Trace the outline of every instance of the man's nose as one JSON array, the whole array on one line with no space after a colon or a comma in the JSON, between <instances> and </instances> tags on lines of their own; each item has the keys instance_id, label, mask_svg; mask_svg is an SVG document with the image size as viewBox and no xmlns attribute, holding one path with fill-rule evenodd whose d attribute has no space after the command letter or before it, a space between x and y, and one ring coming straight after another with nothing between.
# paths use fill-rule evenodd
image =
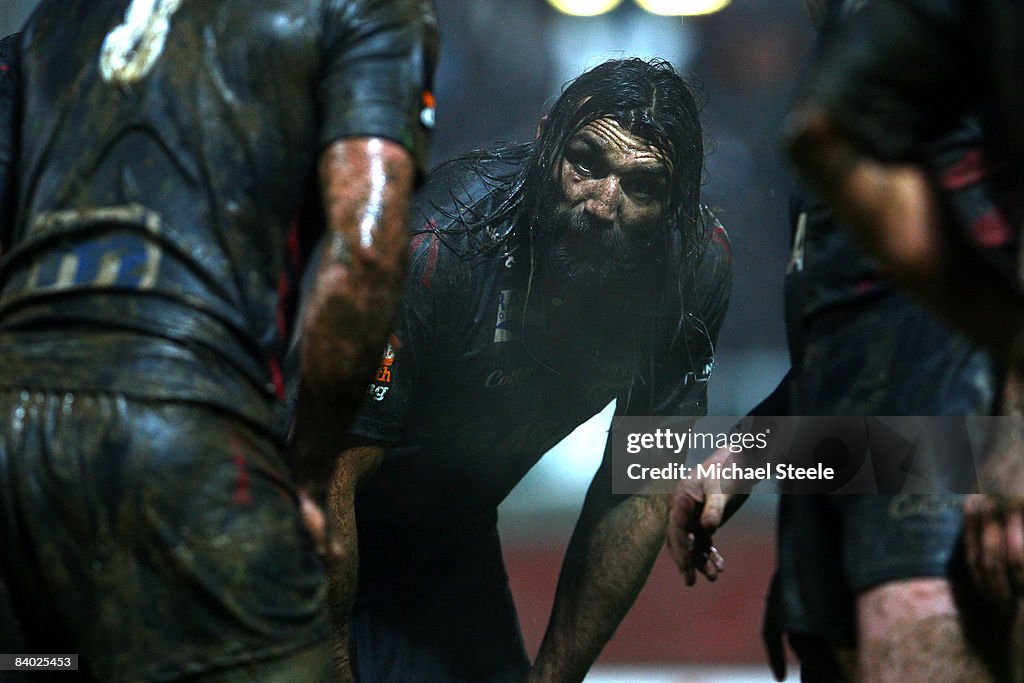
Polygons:
<instances>
[{"instance_id":1,"label":"man's nose","mask_svg":"<svg viewBox=\"0 0 1024 683\"><path fill-rule=\"evenodd\" d=\"M583 208L594 217L605 221L612 222L616 214L621 195L621 190L617 179L611 175L604 178L592 179L589 183L587 197Z\"/></svg>"}]
</instances>

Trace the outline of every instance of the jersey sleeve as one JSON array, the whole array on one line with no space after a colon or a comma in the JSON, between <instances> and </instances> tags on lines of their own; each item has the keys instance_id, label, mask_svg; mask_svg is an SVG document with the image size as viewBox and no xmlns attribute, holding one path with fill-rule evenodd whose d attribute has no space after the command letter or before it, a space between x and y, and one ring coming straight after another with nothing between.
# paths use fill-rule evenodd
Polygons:
<instances>
[{"instance_id":1,"label":"jersey sleeve","mask_svg":"<svg viewBox=\"0 0 1024 683\"><path fill-rule=\"evenodd\" d=\"M0 40L0 256L10 249L16 205L16 177L17 141L19 136L20 100L20 70L18 46L20 34L14 34Z\"/></svg>"},{"instance_id":2,"label":"jersey sleeve","mask_svg":"<svg viewBox=\"0 0 1024 683\"><path fill-rule=\"evenodd\" d=\"M631 400L622 408L624 402L620 400L617 412L622 414L666 416L701 416L707 414L707 389L715 362L715 349L731 296L732 278L732 253L728 234L710 210L702 207L701 219L705 224L709 234L697 256L694 268L685 268L680 288L687 295L683 297L683 320L681 325L674 325L668 350L652 360L650 373L641 382L649 391L649 400Z\"/></svg>"},{"instance_id":3,"label":"jersey sleeve","mask_svg":"<svg viewBox=\"0 0 1024 683\"><path fill-rule=\"evenodd\" d=\"M330 0L324 31L323 58L320 88L321 110L320 144L325 145L342 138L358 136L379 137L397 142L410 151L416 160L422 177L427 162L429 135L434 123L433 77L439 49L439 37L435 12L431 0Z\"/></svg>"},{"instance_id":4,"label":"jersey sleeve","mask_svg":"<svg viewBox=\"0 0 1024 683\"><path fill-rule=\"evenodd\" d=\"M871 0L847 17L836 17L826 25L816 62L807 82L803 99L819 106L844 135L874 157L888 161L909 159L918 154L921 144L957 120L962 114L969 99L956 96L978 79L970 77L971 64L966 58L963 4L945 0Z\"/></svg>"}]
</instances>

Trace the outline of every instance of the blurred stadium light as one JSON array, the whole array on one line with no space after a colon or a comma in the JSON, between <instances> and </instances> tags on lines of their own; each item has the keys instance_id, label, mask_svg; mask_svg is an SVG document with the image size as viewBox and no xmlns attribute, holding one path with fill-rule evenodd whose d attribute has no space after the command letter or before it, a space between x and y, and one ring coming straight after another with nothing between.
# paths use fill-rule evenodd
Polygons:
<instances>
[{"instance_id":1,"label":"blurred stadium light","mask_svg":"<svg viewBox=\"0 0 1024 683\"><path fill-rule=\"evenodd\" d=\"M554 8L563 13L575 16L596 16L610 11L620 4L622 0L549 0L549 2Z\"/></svg>"},{"instance_id":2,"label":"blurred stadium light","mask_svg":"<svg viewBox=\"0 0 1024 683\"><path fill-rule=\"evenodd\" d=\"M692 16L710 14L718 11L730 4L731 0L635 0L636 4L650 13L661 15Z\"/></svg>"},{"instance_id":3,"label":"blurred stadium light","mask_svg":"<svg viewBox=\"0 0 1024 683\"><path fill-rule=\"evenodd\" d=\"M635 0L636 4L648 12L659 15L692 16L710 14L718 11L730 4L731 0ZM614 9L620 4L622 0L547 0L555 9L565 14L576 16L594 16L606 13Z\"/></svg>"}]
</instances>

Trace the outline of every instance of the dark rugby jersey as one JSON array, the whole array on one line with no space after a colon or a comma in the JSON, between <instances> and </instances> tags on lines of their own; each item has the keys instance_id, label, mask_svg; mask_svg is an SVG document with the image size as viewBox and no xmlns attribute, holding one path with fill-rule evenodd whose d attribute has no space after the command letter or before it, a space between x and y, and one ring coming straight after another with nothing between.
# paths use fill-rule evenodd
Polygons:
<instances>
[{"instance_id":1,"label":"dark rugby jersey","mask_svg":"<svg viewBox=\"0 0 1024 683\"><path fill-rule=\"evenodd\" d=\"M322 226L316 183L316 162L321 149L338 138L376 135L399 142L423 162L431 111L430 78L436 56L436 22L430 0L236 0L158 3L154 9L130 0L44 0L27 24L22 38L24 119L18 174L17 213L10 248L0 267L0 352L5 357L0 384L115 390L138 396L192 400L217 405L265 424L278 416L281 385L278 361L290 328L289 281L303 266L305 245ZM49 366L35 361L62 360Z\"/></svg>"},{"instance_id":2,"label":"dark rugby jersey","mask_svg":"<svg viewBox=\"0 0 1024 683\"><path fill-rule=\"evenodd\" d=\"M467 216L490 216L507 196L507 180L519 170L523 157L505 150L499 159L452 161L433 173L415 202L413 224L424 229L415 236L407 290L394 332L353 431L357 436L389 444L385 462L359 498L357 516L366 558L400 538L421 548L442 539L456 539L487 531L494 523L497 505L546 450L617 397L619 415L703 415L706 411L707 382L714 362L714 345L726 310L731 284L730 252L725 232L709 212L702 214L705 237L684 268L667 276L662 301L641 298L634 303L642 321L632 327L601 316L602 301L597 293L588 312L572 320L570 303L530 285L529 241L515 234L511 252L475 255L471 238L459 228ZM677 335L680 290L693 323ZM366 576L371 584L382 584L381 576ZM489 226L501 233L507 226Z\"/></svg>"}]
</instances>

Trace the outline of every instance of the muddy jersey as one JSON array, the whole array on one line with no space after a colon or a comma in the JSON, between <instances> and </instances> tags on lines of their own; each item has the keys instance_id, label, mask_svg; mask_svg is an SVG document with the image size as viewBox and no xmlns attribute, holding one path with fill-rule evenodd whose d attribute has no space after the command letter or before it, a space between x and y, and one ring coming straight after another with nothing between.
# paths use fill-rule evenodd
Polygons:
<instances>
[{"instance_id":1,"label":"muddy jersey","mask_svg":"<svg viewBox=\"0 0 1024 683\"><path fill-rule=\"evenodd\" d=\"M407 290L396 328L369 389L368 399L354 429L357 436L389 444L385 462L358 501L360 540L367 545L391 543L396 531L406 540L452 538L487 530L494 522L497 505L545 451L616 398L618 415L703 415L706 411L707 384L714 362L714 345L726 310L731 284L730 251L725 232L708 211L702 216L703 240L670 276L660 298L636 300L637 322L630 326L603 314L600 293L584 307L532 286L529 241L518 235L503 249L482 255L460 223L468 216L490 216L508 197L508 180L518 172L524 159L506 151L496 158L452 162L435 171L414 204L413 223L421 228L415 236ZM685 300L686 324L680 324L680 299ZM487 225L487 230L502 233L508 225Z\"/></svg>"},{"instance_id":2,"label":"muddy jersey","mask_svg":"<svg viewBox=\"0 0 1024 683\"><path fill-rule=\"evenodd\" d=\"M306 244L321 227L315 173L319 150L335 140L355 136L383 137L404 145L422 165L433 112L430 80L437 49L436 22L430 0L157 0L44 0L29 20L21 40L24 120L18 169L17 212L9 251L0 265L0 352L32 368L29 377L5 361L0 384L118 390L136 396L191 400L217 405L263 423L277 417L281 384L278 360L291 323L288 308L290 278L302 268ZM38 359L60 359L50 375Z\"/></svg>"}]
</instances>

